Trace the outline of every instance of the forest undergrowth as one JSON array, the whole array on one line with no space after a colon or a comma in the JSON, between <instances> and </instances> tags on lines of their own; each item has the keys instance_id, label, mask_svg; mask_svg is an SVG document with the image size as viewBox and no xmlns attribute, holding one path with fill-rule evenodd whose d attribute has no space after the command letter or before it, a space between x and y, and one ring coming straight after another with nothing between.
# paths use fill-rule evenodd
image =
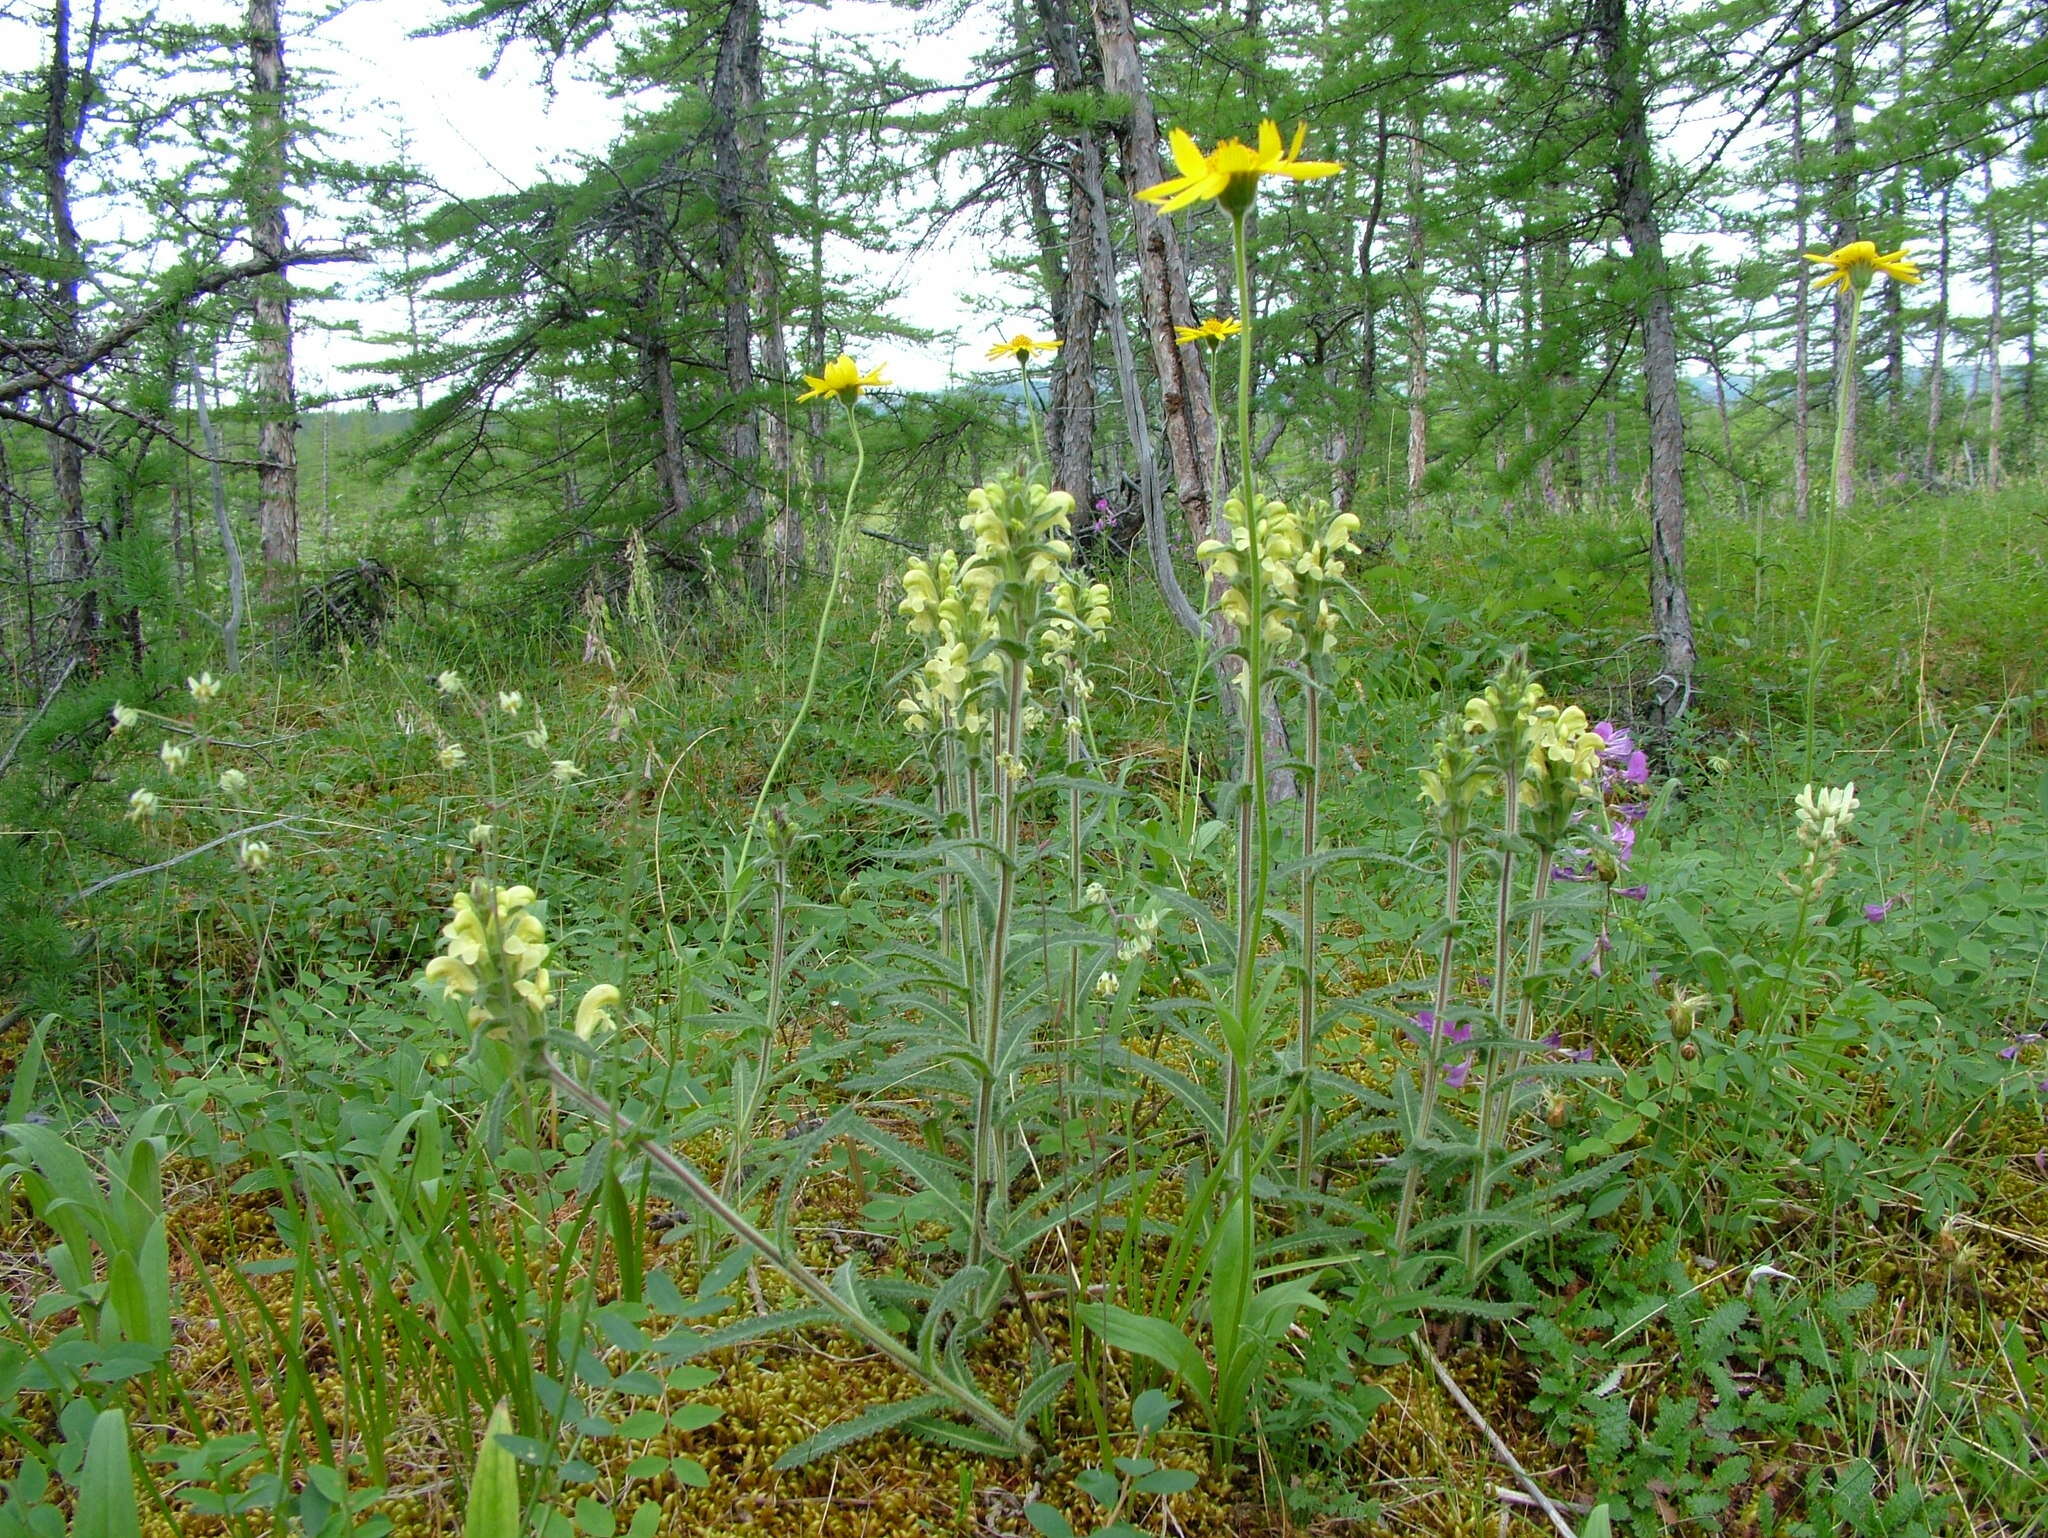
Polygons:
<instances>
[{"instance_id":1,"label":"forest undergrowth","mask_svg":"<svg viewBox=\"0 0 2048 1538\"><path fill-rule=\"evenodd\" d=\"M487 612L415 614L374 650L328 653L255 680L178 677L80 709L64 755L88 777L7 880L20 1008L7 1034L7 1522L36 1533L89 1497L94 1427L120 1409L143 1456L146 1532L447 1531L461 1525L485 1414L506 1402L520 1496L543 1531L987 1532L1480 1531L1541 1518L1478 1424L1485 1421L1569 1522L1597 1507L1622 1530L2027 1533L2039 1524L2047 1066L2040 980L2048 763L2037 701L2038 523L2022 492L1873 511L1844 539L1846 590L1905 596L1836 610L1817 781L1854 794L1800 814L1798 530L1777 527L1761 580L1742 524L1704 519L1695 557L1717 664L1654 764L1604 744L1622 840L1559 823L1540 853L1564 879L1532 897L1479 827L1499 812L1461 735L1432 748L1448 711L1525 687L1497 659L1518 646L1551 697L1629 720L1630 528L1593 518L1417 527L1354 576L1360 603L1323 686L1320 863L1296 854L1301 802L1274 801L1276 891L1318 870L1311 1166L1300 1172L1299 900L1251 935L1268 1027L1236 1053L1224 1022L1236 840L1213 700L1187 711L1188 643L1112 562L1091 567L1067 641L1086 650L1086 731L1017 798L1006 1010L989 1075L975 1018L990 952L968 943L1002 906L979 853L1004 833L992 804L934 811L946 779L894 706L940 652L902 624L905 584L879 544L854 547L806 729L742 868L738 841L805 680L813 607L637 609L507 636ZM556 1086L520 1077L488 1000L490 971L547 1026ZM766 1246L749 1251L641 1143L675 1149ZM1486 1082L1502 1082L1492 1193L1475 1214ZM1473 812L1454 842L1416 766ZM974 1146L983 1083L999 1114L978 1185ZM1445 925L1445 861L1456 842L1465 915ZM576 1087L610 1098L631 1126L612 1137ZM451 956L480 987L444 998Z\"/></svg>"}]
</instances>

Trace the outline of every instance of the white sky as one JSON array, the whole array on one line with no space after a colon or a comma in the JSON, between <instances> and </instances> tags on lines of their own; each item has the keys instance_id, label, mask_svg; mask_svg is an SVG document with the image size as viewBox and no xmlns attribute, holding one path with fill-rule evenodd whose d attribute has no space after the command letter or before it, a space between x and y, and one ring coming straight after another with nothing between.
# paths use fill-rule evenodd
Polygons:
<instances>
[{"instance_id":1,"label":"white sky","mask_svg":"<svg viewBox=\"0 0 2048 1538\"><path fill-rule=\"evenodd\" d=\"M490 49L480 37L410 38L429 13L415 0L358 0L287 51L294 67L326 69L335 80L338 111L325 120L344 148L367 159L391 159L402 132L411 135L410 155L444 190L458 195L485 196L524 187L551 170L570 176L579 157L595 157L613 140L629 103L610 97L573 63L556 69L552 93L542 84L542 59L531 50L512 52L489 79ZM940 387L954 373L975 373L993 333L987 319L992 294L1015 305L1024 297L1014 284L990 272L973 241L958 240L913 258L876 262L843 242L835 254L871 281L903 291L892 313L919 328L959 335L918 349L892 340L860 353L863 365L884 364L892 382L915 388ZM804 5L766 19L783 47L803 48L814 34L857 36L928 76L960 79L982 38L967 27L930 38L913 34L914 19L886 4L834 0L829 11ZM342 374L339 365L372 359L378 351L349 337L309 330L300 342L301 389L309 394L362 388L362 377ZM314 309L314 317L355 318L367 331L403 329L401 307L370 304L371 273L341 279L346 298Z\"/></svg>"}]
</instances>

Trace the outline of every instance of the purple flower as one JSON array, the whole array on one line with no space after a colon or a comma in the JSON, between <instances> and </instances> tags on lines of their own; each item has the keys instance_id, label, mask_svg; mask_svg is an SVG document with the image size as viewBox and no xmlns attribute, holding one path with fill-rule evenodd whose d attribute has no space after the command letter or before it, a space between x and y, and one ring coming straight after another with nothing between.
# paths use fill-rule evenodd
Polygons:
<instances>
[{"instance_id":1,"label":"purple flower","mask_svg":"<svg viewBox=\"0 0 2048 1538\"><path fill-rule=\"evenodd\" d=\"M1451 1089L1461 1089L1465 1087L1470 1075L1473 1059L1470 1054L1449 1069L1445 1075L1445 1082Z\"/></svg>"},{"instance_id":2,"label":"purple flower","mask_svg":"<svg viewBox=\"0 0 2048 1538\"><path fill-rule=\"evenodd\" d=\"M1449 1018L1439 1018L1432 1011L1422 1010L1414 1016L1414 1023L1422 1032L1425 1037L1439 1037L1458 1044L1464 1044L1472 1039L1472 1028Z\"/></svg>"},{"instance_id":3,"label":"purple flower","mask_svg":"<svg viewBox=\"0 0 2048 1538\"><path fill-rule=\"evenodd\" d=\"M1555 864L1552 869L1552 876L1554 880L1569 882L1584 882L1594 878L1595 871L1589 860L1586 864Z\"/></svg>"},{"instance_id":4,"label":"purple flower","mask_svg":"<svg viewBox=\"0 0 2048 1538\"><path fill-rule=\"evenodd\" d=\"M2039 1042L2044 1038L2039 1033L2027 1032L2019 1035L1998 1053L1999 1058L2008 1061L2016 1059L2023 1046Z\"/></svg>"},{"instance_id":5,"label":"purple flower","mask_svg":"<svg viewBox=\"0 0 2048 1538\"><path fill-rule=\"evenodd\" d=\"M1616 888L1615 896L1632 900L1642 900L1647 898L1649 890L1646 884L1622 888Z\"/></svg>"},{"instance_id":6,"label":"purple flower","mask_svg":"<svg viewBox=\"0 0 2048 1538\"><path fill-rule=\"evenodd\" d=\"M1600 761L1608 773L1609 782L1642 785L1648 782L1648 766L1646 754L1636 746L1629 732L1606 720L1593 724L1592 732L1601 739L1604 745L1599 755Z\"/></svg>"},{"instance_id":7,"label":"purple flower","mask_svg":"<svg viewBox=\"0 0 2048 1538\"><path fill-rule=\"evenodd\" d=\"M1595 1054L1594 1047L1588 1046L1568 1053L1568 1059L1575 1063L1588 1063L1593 1061Z\"/></svg>"},{"instance_id":8,"label":"purple flower","mask_svg":"<svg viewBox=\"0 0 2048 1538\"><path fill-rule=\"evenodd\" d=\"M1562 1046L1561 1030L1553 1029L1541 1038L1540 1044L1551 1050L1561 1050Z\"/></svg>"},{"instance_id":9,"label":"purple flower","mask_svg":"<svg viewBox=\"0 0 2048 1538\"><path fill-rule=\"evenodd\" d=\"M1896 895L1881 902L1863 904L1864 917L1868 923L1877 924L1885 921L1893 907L1903 900L1901 896Z\"/></svg>"},{"instance_id":10,"label":"purple flower","mask_svg":"<svg viewBox=\"0 0 2048 1538\"><path fill-rule=\"evenodd\" d=\"M1647 805L1640 803L1627 802L1614 805L1610 810L1614 816L1632 824L1641 820L1646 815Z\"/></svg>"},{"instance_id":11,"label":"purple flower","mask_svg":"<svg viewBox=\"0 0 2048 1538\"><path fill-rule=\"evenodd\" d=\"M1630 821L1618 821L1610 828L1609 835L1618 861L1624 865L1630 860L1637 834L1635 826Z\"/></svg>"}]
</instances>

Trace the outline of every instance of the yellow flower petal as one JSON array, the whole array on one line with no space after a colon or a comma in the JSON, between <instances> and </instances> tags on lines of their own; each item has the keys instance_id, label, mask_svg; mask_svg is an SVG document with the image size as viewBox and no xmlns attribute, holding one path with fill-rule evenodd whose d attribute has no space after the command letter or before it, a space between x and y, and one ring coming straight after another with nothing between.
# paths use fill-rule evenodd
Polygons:
<instances>
[{"instance_id":1,"label":"yellow flower petal","mask_svg":"<svg viewBox=\"0 0 2048 1538\"><path fill-rule=\"evenodd\" d=\"M1180 176L1138 191L1137 198L1156 204L1166 214L1200 201L1221 200L1233 214L1241 214L1251 205L1259 178L1271 174L1302 181L1334 174L1342 168L1336 163L1299 161L1306 134L1306 123L1298 123L1291 145L1283 140L1277 126L1269 119L1260 121L1257 147L1227 137L1205 156L1185 130L1173 129L1169 141Z\"/></svg>"}]
</instances>

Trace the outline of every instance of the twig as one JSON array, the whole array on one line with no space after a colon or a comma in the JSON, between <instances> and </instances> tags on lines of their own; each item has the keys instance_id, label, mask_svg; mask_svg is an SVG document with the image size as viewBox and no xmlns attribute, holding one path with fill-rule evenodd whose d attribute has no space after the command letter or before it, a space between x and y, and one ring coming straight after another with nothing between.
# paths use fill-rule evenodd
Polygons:
<instances>
[{"instance_id":1,"label":"twig","mask_svg":"<svg viewBox=\"0 0 2048 1538\"><path fill-rule=\"evenodd\" d=\"M212 849L247 836L293 825L298 819L291 817L283 817L227 833L158 863L117 873L91 884L64 901L64 906L71 906L115 885L134 879L168 870Z\"/></svg>"},{"instance_id":2,"label":"twig","mask_svg":"<svg viewBox=\"0 0 2048 1538\"><path fill-rule=\"evenodd\" d=\"M864 535L915 552L921 555L928 553L928 546L898 536L884 531L861 525L859 531Z\"/></svg>"},{"instance_id":3,"label":"twig","mask_svg":"<svg viewBox=\"0 0 2048 1538\"><path fill-rule=\"evenodd\" d=\"M1458 1384L1419 1332L1411 1338L1414 1346L1446 1391L1487 1440L1494 1452L1563 1538L1577 1538L1577 1534L1554 1502L1540 1489L1512 1451Z\"/></svg>"},{"instance_id":4,"label":"twig","mask_svg":"<svg viewBox=\"0 0 2048 1538\"><path fill-rule=\"evenodd\" d=\"M67 659L57 678L48 691L43 701L10 744L4 756L0 756L0 776L6 772L22 743L33 728L47 712L78 663L79 658L75 655Z\"/></svg>"}]
</instances>

